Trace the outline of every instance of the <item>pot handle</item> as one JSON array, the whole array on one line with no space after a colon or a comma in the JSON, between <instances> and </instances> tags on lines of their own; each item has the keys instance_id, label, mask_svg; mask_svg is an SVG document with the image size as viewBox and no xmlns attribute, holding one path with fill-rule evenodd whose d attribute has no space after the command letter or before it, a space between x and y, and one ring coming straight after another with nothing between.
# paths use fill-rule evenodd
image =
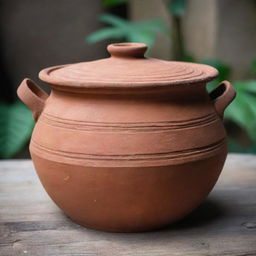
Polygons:
<instances>
[{"instance_id":1,"label":"pot handle","mask_svg":"<svg viewBox=\"0 0 256 256\"><path fill-rule=\"evenodd\" d=\"M21 83L19 87L18 86L17 94L20 99L31 109L33 118L36 122L39 117L45 105L45 102L49 95L31 80L27 78L25 78Z\"/></svg>"},{"instance_id":2,"label":"pot handle","mask_svg":"<svg viewBox=\"0 0 256 256\"><path fill-rule=\"evenodd\" d=\"M225 110L228 105L232 102L236 95L236 92L234 88L231 84L231 83L227 81L222 81L219 86L212 91L209 95L215 107L216 111L221 118L223 118L223 115Z\"/></svg>"}]
</instances>

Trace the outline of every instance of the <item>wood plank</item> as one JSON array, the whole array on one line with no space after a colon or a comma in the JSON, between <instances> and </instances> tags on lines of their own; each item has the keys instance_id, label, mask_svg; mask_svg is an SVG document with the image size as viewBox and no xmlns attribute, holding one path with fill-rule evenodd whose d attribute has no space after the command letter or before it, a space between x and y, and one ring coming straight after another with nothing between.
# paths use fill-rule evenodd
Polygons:
<instances>
[{"instance_id":1,"label":"wood plank","mask_svg":"<svg viewBox=\"0 0 256 256\"><path fill-rule=\"evenodd\" d=\"M160 256L181 255L192 256L196 255L249 256L256 255L256 156L248 155L231 154L228 158L223 172L213 191L205 202L187 218L167 228L157 231L144 233L130 234L107 233L84 228L70 221L54 204L43 189L36 175L30 160L0 161L0 256L18 255L49 256L68 255L76 256L99 255L131 256L140 255L145 256L156 255Z\"/></svg>"}]
</instances>

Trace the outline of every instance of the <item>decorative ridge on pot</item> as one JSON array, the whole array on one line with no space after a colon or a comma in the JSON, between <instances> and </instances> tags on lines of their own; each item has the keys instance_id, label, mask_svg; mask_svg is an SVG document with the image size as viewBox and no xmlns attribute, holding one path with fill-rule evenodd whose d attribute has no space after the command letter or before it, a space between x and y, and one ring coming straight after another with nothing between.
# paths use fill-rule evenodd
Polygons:
<instances>
[{"instance_id":1,"label":"decorative ridge on pot","mask_svg":"<svg viewBox=\"0 0 256 256\"><path fill-rule=\"evenodd\" d=\"M218 75L218 71L214 68L210 66L201 64L169 61L143 57L148 47L142 43L118 43L109 45L107 49L112 57L99 60L58 66L47 68L43 70L39 73L39 77L46 82L55 85L59 85L63 87L91 89L96 88L123 89L144 88L150 88L158 86L167 87L174 85L181 85L211 81Z\"/></svg>"}]
</instances>

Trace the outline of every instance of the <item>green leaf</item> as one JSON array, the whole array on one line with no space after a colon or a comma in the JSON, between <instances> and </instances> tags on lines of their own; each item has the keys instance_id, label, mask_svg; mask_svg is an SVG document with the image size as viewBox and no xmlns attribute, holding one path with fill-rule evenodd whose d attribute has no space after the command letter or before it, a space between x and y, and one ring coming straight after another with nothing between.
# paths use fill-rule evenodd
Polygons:
<instances>
[{"instance_id":1,"label":"green leaf","mask_svg":"<svg viewBox=\"0 0 256 256\"><path fill-rule=\"evenodd\" d=\"M103 5L106 7L111 7L126 3L128 0L103 0Z\"/></svg>"},{"instance_id":2,"label":"green leaf","mask_svg":"<svg viewBox=\"0 0 256 256\"><path fill-rule=\"evenodd\" d=\"M120 39L124 37L124 32L121 30L117 28L104 28L102 29L97 31L93 33L86 37L86 41L89 43L95 43L103 40L110 39Z\"/></svg>"},{"instance_id":3,"label":"green leaf","mask_svg":"<svg viewBox=\"0 0 256 256\"><path fill-rule=\"evenodd\" d=\"M164 20L158 19L151 19L153 20L149 20L140 22L136 22L135 21L134 26L137 26L138 29L141 30L149 31L157 33L157 32L161 32L165 33L169 35L169 31L170 32L166 25L163 21Z\"/></svg>"},{"instance_id":4,"label":"green leaf","mask_svg":"<svg viewBox=\"0 0 256 256\"><path fill-rule=\"evenodd\" d=\"M237 97L227 109L225 112L225 118L232 120L242 127L248 134L253 141L256 141L256 94L251 92L250 89L255 90L255 83L250 82L246 81L242 82L243 81L238 81L233 83L233 85L236 89L237 93Z\"/></svg>"},{"instance_id":5,"label":"green leaf","mask_svg":"<svg viewBox=\"0 0 256 256\"><path fill-rule=\"evenodd\" d=\"M30 137L33 128L34 122L32 119L31 111L27 109L27 108L22 102L17 102L11 105L0 103L0 158L9 158L13 156L24 147Z\"/></svg>"},{"instance_id":6,"label":"green leaf","mask_svg":"<svg viewBox=\"0 0 256 256\"><path fill-rule=\"evenodd\" d=\"M173 16L180 17L184 15L186 9L187 3L187 1L185 0L169 0L168 3L168 8L170 12Z\"/></svg>"},{"instance_id":7,"label":"green leaf","mask_svg":"<svg viewBox=\"0 0 256 256\"><path fill-rule=\"evenodd\" d=\"M246 80L244 81L236 81L234 84L237 89L242 90L246 90L248 92L256 93L256 80Z\"/></svg>"},{"instance_id":8,"label":"green leaf","mask_svg":"<svg viewBox=\"0 0 256 256\"><path fill-rule=\"evenodd\" d=\"M140 22L132 22L110 14L105 14L100 17L100 20L112 26L97 31L86 37L86 41L90 43L94 43L102 40L109 39L122 39L122 41L138 42L142 42L148 45L150 49L153 46L155 42L157 34L162 33L166 33L168 30L163 21L158 19L156 19Z\"/></svg>"},{"instance_id":9,"label":"green leaf","mask_svg":"<svg viewBox=\"0 0 256 256\"><path fill-rule=\"evenodd\" d=\"M134 32L127 35L127 38L130 43L131 42L139 42L144 43L150 48L154 45L155 41L155 38L153 34L152 33L142 32Z\"/></svg>"}]
</instances>

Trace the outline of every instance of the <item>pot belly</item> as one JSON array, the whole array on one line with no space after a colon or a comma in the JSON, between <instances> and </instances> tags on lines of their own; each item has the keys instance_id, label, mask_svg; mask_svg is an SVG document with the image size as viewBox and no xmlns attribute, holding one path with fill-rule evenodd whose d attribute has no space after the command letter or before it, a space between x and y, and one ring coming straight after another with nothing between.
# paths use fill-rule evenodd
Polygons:
<instances>
[{"instance_id":1,"label":"pot belly","mask_svg":"<svg viewBox=\"0 0 256 256\"><path fill-rule=\"evenodd\" d=\"M175 165L154 167L111 167L107 168L101 167L90 167L61 163L46 159L32 152L32 156L37 172L44 187L55 203L72 219L78 223L87 227L92 228L109 231L120 232L133 232L150 230L162 227L178 220L188 214L204 200L215 184L223 166L226 155L226 149L222 148L217 155L209 158L179 165Z\"/></svg>"},{"instance_id":2,"label":"pot belly","mask_svg":"<svg viewBox=\"0 0 256 256\"><path fill-rule=\"evenodd\" d=\"M203 118L194 120L189 123L175 122L128 123L109 123L77 122L54 117L44 114L36 125L33 134L30 147L39 155L43 154L47 159L62 163L72 164L95 167L146 167L179 164L198 160L216 155L225 143L225 132L222 124L216 115L211 114Z\"/></svg>"},{"instance_id":3,"label":"pot belly","mask_svg":"<svg viewBox=\"0 0 256 256\"><path fill-rule=\"evenodd\" d=\"M88 227L110 231L125 232L142 231L158 228L171 223L181 218L190 212L202 202L214 186L222 169L227 153L224 129L219 119L212 115L201 119L194 120L186 124L171 122L124 124L85 123L63 120L43 114L38 121L34 130L30 146L32 158L41 181L49 195L63 211L75 221Z\"/></svg>"}]
</instances>

